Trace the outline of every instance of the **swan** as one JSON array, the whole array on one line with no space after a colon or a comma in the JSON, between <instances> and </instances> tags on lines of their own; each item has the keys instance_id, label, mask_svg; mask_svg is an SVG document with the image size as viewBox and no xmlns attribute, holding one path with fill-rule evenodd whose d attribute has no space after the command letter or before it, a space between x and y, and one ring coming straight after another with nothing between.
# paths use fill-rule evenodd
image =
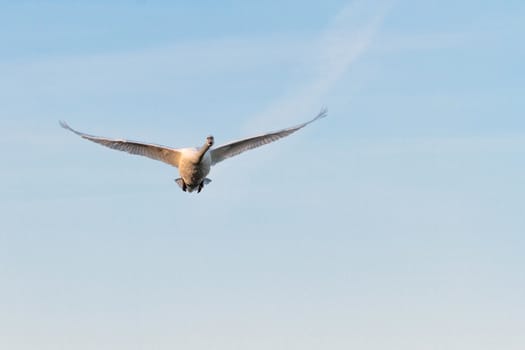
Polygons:
<instances>
[{"instance_id":1,"label":"swan","mask_svg":"<svg viewBox=\"0 0 525 350\"><path fill-rule=\"evenodd\" d=\"M244 152L278 140L290 135L311 123L327 115L327 109L323 108L313 119L298 125L280 130L230 142L215 148L211 148L214 144L214 136L208 136L201 147L189 148L174 148L153 144L120 139L114 139L90 135L73 129L64 121L59 121L59 125L83 138L110 148L158 160L178 168L180 177L174 180L184 192L192 192L196 189L198 194L211 180L207 177L211 167L224 160Z\"/></svg>"}]
</instances>

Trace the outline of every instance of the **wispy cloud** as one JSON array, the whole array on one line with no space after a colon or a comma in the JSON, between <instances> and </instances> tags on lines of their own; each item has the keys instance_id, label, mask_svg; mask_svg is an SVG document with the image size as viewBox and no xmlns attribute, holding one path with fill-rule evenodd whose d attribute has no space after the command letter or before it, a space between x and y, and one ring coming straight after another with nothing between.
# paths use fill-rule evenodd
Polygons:
<instances>
[{"instance_id":1,"label":"wispy cloud","mask_svg":"<svg viewBox=\"0 0 525 350\"><path fill-rule=\"evenodd\" d=\"M255 115L250 122L248 129L260 129L262 125L279 120L284 125L292 119L297 120L295 116L301 116L304 120L304 115L313 112L324 104L323 100L329 91L344 75L355 61L366 52L372 42L375 35L382 23L389 9L389 3L384 1L357 1L348 4L337 14L332 22L319 36L311 47L309 54L313 56L312 64L309 68L308 76L313 77L301 86L295 87L293 91L270 104L266 110Z\"/></svg>"},{"instance_id":2,"label":"wispy cloud","mask_svg":"<svg viewBox=\"0 0 525 350\"><path fill-rule=\"evenodd\" d=\"M63 98L64 94L89 93L100 95L111 89L139 91L155 88L173 87L181 77L253 70L261 66L306 64L305 76L310 77L302 86L272 103L268 109L258 116L288 115L292 111L296 114L313 107L318 108L322 97L347 70L350 65L367 50L387 11L384 2L356 1L343 8L330 25L317 38L285 36L278 37L220 38L203 42L178 43L156 48L139 49L134 51L37 58L29 61L0 61L0 72L2 79L0 90L4 96L27 95L30 91L43 96L57 95Z\"/></svg>"},{"instance_id":3,"label":"wispy cloud","mask_svg":"<svg viewBox=\"0 0 525 350\"><path fill-rule=\"evenodd\" d=\"M137 49L132 51L45 57L23 61L5 61L0 63L0 72L3 77L0 87L0 91L15 93L19 91L25 95L28 88L50 94L56 93L62 95L69 92L91 92L97 94L115 88L128 90L139 89L150 89L154 86L173 85L182 77L204 76L233 71L253 70L261 66L279 64L290 64L305 47L305 42L294 38L275 38L271 37L249 38L218 38L213 40L178 43L161 47Z\"/></svg>"},{"instance_id":4,"label":"wispy cloud","mask_svg":"<svg viewBox=\"0 0 525 350\"><path fill-rule=\"evenodd\" d=\"M471 41L476 37L474 34L466 32L434 32L436 33L414 34L399 34L383 35L379 38L371 45L370 50L375 53L388 53L404 51L440 50L457 47L460 47Z\"/></svg>"}]
</instances>

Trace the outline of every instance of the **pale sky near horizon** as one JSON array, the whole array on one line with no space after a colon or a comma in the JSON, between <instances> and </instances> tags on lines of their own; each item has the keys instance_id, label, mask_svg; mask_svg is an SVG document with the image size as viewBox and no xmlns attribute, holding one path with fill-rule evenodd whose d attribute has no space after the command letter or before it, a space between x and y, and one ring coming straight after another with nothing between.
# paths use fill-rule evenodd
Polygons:
<instances>
[{"instance_id":1,"label":"pale sky near horizon","mask_svg":"<svg viewBox=\"0 0 525 350\"><path fill-rule=\"evenodd\" d=\"M23 1L0 1L0 114L2 156L0 192L0 348L12 350L100 349L357 349L362 350L525 349L525 212L525 85L525 3L521 1L299 1L293 0L260 2L234 1ZM312 118L325 105L329 115L285 139L218 164L208 176L214 181L199 194L184 194L175 183L176 169L155 161L100 147L58 127L58 119L85 133L183 147L201 145L207 135L213 134L217 144L294 125Z\"/></svg>"}]
</instances>

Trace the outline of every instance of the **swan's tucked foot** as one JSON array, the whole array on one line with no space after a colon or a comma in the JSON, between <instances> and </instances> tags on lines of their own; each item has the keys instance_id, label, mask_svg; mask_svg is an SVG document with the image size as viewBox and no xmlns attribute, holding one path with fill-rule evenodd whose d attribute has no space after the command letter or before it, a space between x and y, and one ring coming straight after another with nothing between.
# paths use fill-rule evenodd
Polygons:
<instances>
[{"instance_id":1,"label":"swan's tucked foot","mask_svg":"<svg viewBox=\"0 0 525 350\"><path fill-rule=\"evenodd\" d=\"M179 178L175 179L175 181L181 188L185 193L187 190L187 186L183 179L182 178Z\"/></svg>"},{"instance_id":2,"label":"swan's tucked foot","mask_svg":"<svg viewBox=\"0 0 525 350\"><path fill-rule=\"evenodd\" d=\"M197 193L200 193L205 184L207 185L208 184L211 182L211 179L206 178L199 184L198 188Z\"/></svg>"}]
</instances>

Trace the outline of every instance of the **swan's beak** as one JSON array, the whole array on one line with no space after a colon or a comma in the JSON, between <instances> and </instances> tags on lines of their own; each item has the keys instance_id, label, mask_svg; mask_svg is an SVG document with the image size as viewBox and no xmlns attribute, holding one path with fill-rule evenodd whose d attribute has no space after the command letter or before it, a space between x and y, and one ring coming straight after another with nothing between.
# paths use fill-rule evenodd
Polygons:
<instances>
[{"instance_id":1,"label":"swan's beak","mask_svg":"<svg viewBox=\"0 0 525 350\"><path fill-rule=\"evenodd\" d=\"M210 147L213 146L214 142L214 137L210 135L210 136L207 137L207 143Z\"/></svg>"}]
</instances>

